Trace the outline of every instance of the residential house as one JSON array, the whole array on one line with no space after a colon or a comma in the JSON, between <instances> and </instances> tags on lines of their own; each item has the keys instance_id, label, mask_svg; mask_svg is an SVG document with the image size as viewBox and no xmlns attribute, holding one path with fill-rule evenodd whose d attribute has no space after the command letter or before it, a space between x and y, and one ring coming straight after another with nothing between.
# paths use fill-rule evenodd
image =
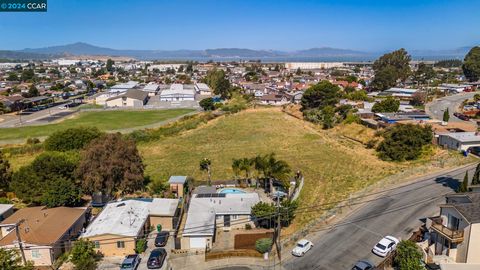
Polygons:
<instances>
[{"instance_id":1,"label":"residential house","mask_svg":"<svg viewBox=\"0 0 480 270\"><path fill-rule=\"evenodd\" d=\"M262 104L271 105L282 105L290 103L290 99L291 100L287 95L283 94L268 94L260 97L260 101Z\"/></svg>"},{"instance_id":2,"label":"residential house","mask_svg":"<svg viewBox=\"0 0 480 270\"><path fill-rule=\"evenodd\" d=\"M128 81L127 83L123 83L112 86L108 91L108 92L113 93L124 93L131 89L132 89L138 85L138 82L134 81Z\"/></svg>"},{"instance_id":3,"label":"residential house","mask_svg":"<svg viewBox=\"0 0 480 270\"><path fill-rule=\"evenodd\" d=\"M194 194L191 199L189 204L186 222L182 232L181 249L203 249L211 247L215 240L216 230L221 228L226 231L233 229L245 228L245 224L250 223L253 227L253 222L251 219L251 208L260 201L257 193L212 193L208 194Z\"/></svg>"},{"instance_id":4,"label":"residential house","mask_svg":"<svg viewBox=\"0 0 480 270\"><path fill-rule=\"evenodd\" d=\"M147 103L149 94L147 92L137 89L129 89L128 91L123 94L112 97L106 99L105 103L107 107L131 107L140 108Z\"/></svg>"},{"instance_id":5,"label":"residential house","mask_svg":"<svg viewBox=\"0 0 480 270\"><path fill-rule=\"evenodd\" d=\"M32 261L35 266L51 266L59 256L70 249L72 241L79 235L86 222L87 208L70 208L66 207L48 208L40 206L20 209L0 223L2 227L1 232L0 247L8 249L18 249L18 243L15 231L15 224L19 224L19 232L24 249L25 255L27 261Z\"/></svg>"},{"instance_id":6,"label":"residential house","mask_svg":"<svg viewBox=\"0 0 480 270\"><path fill-rule=\"evenodd\" d=\"M427 251L428 255L434 262L447 263L455 263L480 264L480 256L477 255L480 250L480 193L476 192L456 194L447 195L445 204L440 205L440 216L429 218L427 221L427 227L430 232L430 237Z\"/></svg>"},{"instance_id":7,"label":"residential house","mask_svg":"<svg viewBox=\"0 0 480 270\"><path fill-rule=\"evenodd\" d=\"M438 144L449 149L461 151L467 151L471 147L480 146L480 134L477 132L447 132L449 133L439 134L438 139Z\"/></svg>"},{"instance_id":8,"label":"residential house","mask_svg":"<svg viewBox=\"0 0 480 270\"><path fill-rule=\"evenodd\" d=\"M152 226L156 228L159 224L165 230L169 231L175 228L174 216L178 213L178 199L160 199L162 198L146 199L141 199L131 199L107 204L100 213L87 228L81 237L88 239L95 244L95 249L105 256L123 256L134 253L137 241L147 236Z\"/></svg>"}]
</instances>

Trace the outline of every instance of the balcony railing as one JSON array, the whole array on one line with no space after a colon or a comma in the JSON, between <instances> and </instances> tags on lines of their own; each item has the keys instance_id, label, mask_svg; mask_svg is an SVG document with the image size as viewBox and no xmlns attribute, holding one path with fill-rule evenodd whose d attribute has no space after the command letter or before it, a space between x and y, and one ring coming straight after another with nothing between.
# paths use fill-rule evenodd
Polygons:
<instances>
[{"instance_id":1,"label":"balcony railing","mask_svg":"<svg viewBox=\"0 0 480 270\"><path fill-rule=\"evenodd\" d=\"M441 234L445 237L452 242L462 242L464 238L464 231L462 230L457 230L451 229L445 226L440 222L437 220L432 220L432 228L436 231Z\"/></svg>"}]
</instances>

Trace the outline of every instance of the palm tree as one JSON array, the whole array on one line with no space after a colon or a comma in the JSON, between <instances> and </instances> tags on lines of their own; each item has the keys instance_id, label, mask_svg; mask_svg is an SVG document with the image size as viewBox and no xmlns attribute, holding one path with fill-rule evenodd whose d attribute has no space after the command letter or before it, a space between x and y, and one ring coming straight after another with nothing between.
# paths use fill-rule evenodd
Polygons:
<instances>
[{"instance_id":1,"label":"palm tree","mask_svg":"<svg viewBox=\"0 0 480 270\"><path fill-rule=\"evenodd\" d=\"M232 162L232 169L234 173L236 179L239 175L241 170L241 165L242 159L233 159Z\"/></svg>"},{"instance_id":2,"label":"palm tree","mask_svg":"<svg viewBox=\"0 0 480 270\"><path fill-rule=\"evenodd\" d=\"M271 192L273 192L273 180L280 180L283 182L287 181L291 173L291 169L289 165L285 161L281 160L277 160L274 153L271 153L264 156L258 156L254 158L255 169L263 174L264 178L268 179Z\"/></svg>"},{"instance_id":3,"label":"palm tree","mask_svg":"<svg viewBox=\"0 0 480 270\"><path fill-rule=\"evenodd\" d=\"M202 171L206 171L208 175L208 186L211 186L211 160L207 158L205 158L200 161L200 170Z\"/></svg>"}]
</instances>

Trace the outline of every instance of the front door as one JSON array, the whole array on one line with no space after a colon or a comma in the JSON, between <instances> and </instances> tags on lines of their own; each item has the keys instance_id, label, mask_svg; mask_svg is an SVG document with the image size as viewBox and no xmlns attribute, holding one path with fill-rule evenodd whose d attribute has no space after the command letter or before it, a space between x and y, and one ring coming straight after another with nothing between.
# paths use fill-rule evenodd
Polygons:
<instances>
[{"instance_id":1,"label":"front door","mask_svg":"<svg viewBox=\"0 0 480 270\"><path fill-rule=\"evenodd\" d=\"M231 221L230 215L224 215L224 227L230 227L231 223L230 221Z\"/></svg>"}]
</instances>

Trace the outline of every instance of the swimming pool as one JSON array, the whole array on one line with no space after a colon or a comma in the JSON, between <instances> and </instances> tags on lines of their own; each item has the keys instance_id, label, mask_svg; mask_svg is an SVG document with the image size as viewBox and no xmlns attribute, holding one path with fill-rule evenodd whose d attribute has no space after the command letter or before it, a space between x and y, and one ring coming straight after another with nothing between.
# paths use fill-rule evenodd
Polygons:
<instances>
[{"instance_id":1,"label":"swimming pool","mask_svg":"<svg viewBox=\"0 0 480 270\"><path fill-rule=\"evenodd\" d=\"M235 194L243 193L247 193L244 191L239 189L231 188L225 188L220 190L219 189L218 193L224 193L222 194L232 193L237 193Z\"/></svg>"}]
</instances>

